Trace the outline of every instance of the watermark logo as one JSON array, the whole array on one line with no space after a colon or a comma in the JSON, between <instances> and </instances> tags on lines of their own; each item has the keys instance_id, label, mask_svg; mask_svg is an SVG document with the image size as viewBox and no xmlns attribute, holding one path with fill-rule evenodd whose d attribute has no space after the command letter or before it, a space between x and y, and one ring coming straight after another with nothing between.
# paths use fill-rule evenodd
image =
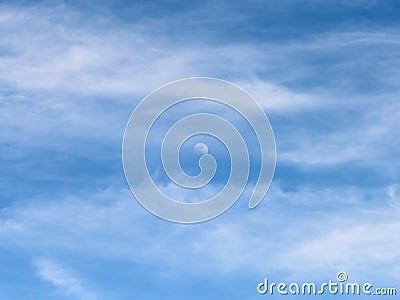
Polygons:
<instances>
[{"instance_id":1,"label":"watermark logo","mask_svg":"<svg viewBox=\"0 0 400 300\"><path fill-rule=\"evenodd\" d=\"M337 273L335 280L330 280L327 282L318 283L312 282L307 282L299 283L295 282L287 283L283 282L275 283L266 278L257 285L257 292L262 295L270 294L271 295L275 294L282 295L324 295L328 294L333 295L368 295L389 296L393 296L397 294L397 289L393 287L374 287L374 285L368 282L363 283L353 282L349 282L347 273L342 271Z\"/></svg>"},{"instance_id":2,"label":"watermark logo","mask_svg":"<svg viewBox=\"0 0 400 300\"><path fill-rule=\"evenodd\" d=\"M227 120L215 114L205 113L197 113L188 115L175 122L168 130L162 141L161 152L162 167L171 182L183 188L192 189L199 189L210 183L215 175L218 167L217 163L213 156L209 154L207 145L201 142L196 144L195 149L202 154L198 162L200 173L194 176L186 174L180 165L179 154L180 149L187 139L199 134L212 136L222 142L228 151L230 158L230 171L229 178L221 191L211 198L199 203L185 203L177 201L170 196L163 193L154 181L148 169L146 162L146 144L151 128L158 118L167 110L172 107L193 99L202 99L224 105L240 114L251 127L257 139L260 152L260 170L249 201L249 208L254 208L260 203L266 194L272 181L276 160L276 149L274 135L270 124L264 112L255 99L242 89L235 85L226 81L212 78L188 78L170 83L156 90L143 99L133 112L127 124L123 141L123 165L126 179L131 190L135 197L147 210L163 219L179 223L195 223L208 220L219 215L231 207L242 194L248 181L251 161L245 140L238 130Z\"/></svg>"}]
</instances>

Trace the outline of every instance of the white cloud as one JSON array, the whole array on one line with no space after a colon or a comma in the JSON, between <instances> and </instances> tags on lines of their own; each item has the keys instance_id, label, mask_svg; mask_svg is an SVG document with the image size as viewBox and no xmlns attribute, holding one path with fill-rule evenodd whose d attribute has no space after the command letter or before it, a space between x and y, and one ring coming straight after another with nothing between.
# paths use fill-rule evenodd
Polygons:
<instances>
[{"instance_id":1,"label":"white cloud","mask_svg":"<svg viewBox=\"0 0 400 300\"><path fill-rule=\"evenodd\" d=\"M335 114L343 107L353 107L357 113L355 117L359 122L355 128L340 127L329 133L320 132L313 126L279 137L286 149L278 149L279 161L303 166L330 165L348 162L397 166L394 153L398 153L399 107L394 103L397 98L389 90L381 97L370 96L334 98L343 90L347 92L345 80L336 77L333 88L310 88L310 92L299 92L289 84L313 75L306 65L290 65L316 53L331 54L333 50L344 54L351 45L390 43L397 46L398 40L392 36L363 34L327 34L305 41L295 41L285 44L215 46L208 44L199 46L175 44L158 38L151 25L145 30L132 24L125 28L111 26L107 19L92 19L92 24L82 21L83 16L64 7L54 9L30 7L21 12L8 8L0 14L0 43L5 53L0 58L0 81L5 88L0 99L1 133L3 141L16 139L60 147L60 139L48 138L54 128L60 128L62 139L84 135L86 141L95 131L106 143L122 137L115 134L126 122L116 120L121 116L93 104L90 111L82 109L90 97L108 97L112 108L130 107L153 89L172 80L188 76L224 76L240 85L261 102L267 112L283 114L314 110L331 110ZM5 247L46 250L55 249L62 253L71 250L90 253L100 259L104 257L181 268L193 265L196 271L253 272L281 271L306 273L322 268L333 269L338 264L356 270L359 264L369 269L380 264L395 275L399 247L396 237L399 231L397 206L395 213L388 213L386 206L374 212L359 211L365 206L365 192L339 188L317 191L301 188L296 192L271 191L263 205L254 211L230 212L213 221L193 227L164 223L148 213L136 203L128 192L112 189L91 196L69 195L56 200L38 199L3 210L4 216L0 221L0 243ZM39 274L44 279L77 298L96 297L72 271L48 260L38 262ZM318 210L318 201L350 205L353 209L346 213L343 207ZM398 188L391 186L388 191L393 203L398 203ZM399 75L396 66L383 66L393 75ZM378 101L390 103L378 109L370 103ZM388 76L384 82L398 83L398 76ZM371 55L364 54L359 60L372 61ZM267 73L262 79L254 74ZM366 104L372 112L364 112Z\"/></svg>"},{"instance_id":2,"label":"white cloud","mask_svg":"<svg viewBox=\"0 0 400 300\"><path fill-rule=\"evenodd\" d=\"M322 270L324 273L331 271L332 274L340 269L350 272L353 278L356 277L378 281L386 277L390 277L393 281L397 265L398 258L400 254L400 243L396 237L400 234L399 210L392 212L388 210L384 212L375 213L375 217L371 212L353 216L348 216L342 220L339 218L328 220L327 224L322 225L317 234L315 232L305 233L307 238L300 242L292 249L284 252L280 259L280 266L283 268L290 268L293 273L304 273L304 270Z\"/></svg>"},{"instance_id":3,"label":"white cloud","mask_svg":"<svg viewBox=\"0 0 400 300\"><path fill-rule=\"evenodd\" d=\"M341 266L356 275L372 272L373 266L384 266L386 271L379 274L392 280L400 246L396 237L400 229L398 220L399 210L390 205L391 188L376 195L372 205L366 199L370 192L359 189L350 190L338 189L316 191L304 190L289 193L281 190L275 185L260 207L254 210L248 210L246 201L239 202L227 213L212 221L192 226L184 226L165 222L151 215L134 200L128 191L109 189L85 198L67 197L58 201L33 202L28 206L8 210L0 224L0 236L4 246L35 250L39 249L44 254L55 251L61 255L71 253L89 254L93 259L122 260L128 264L137 263L161 266L165 272L172 273L189 268L198 273L226 273L247 272L255 274L282 272L293 275L329 276ZM63 285L64 280L55 278L54 282ZM58 273L50 268L49 275ZM75 281L67 279L65 285Z\"/></svg>"},{"instance_id":4,"label":"white cloud","mask_svg":"<svg viewBox=\"0 0 400 300\"><path fill-rule=\"evenodd\" d=\"M295 82L310 72L304 69L306 64L290 65L300 55L312 56L314 52L329 54L333 51L345 55L352 45L362 46L366 43L381 46L382 42L398 45L398 37L387 33L368 33L358 32L326 34L305 40L282 43L213 45L209 43L201 43L196 46L179 44L159 37L154 23L144 24L131 23L117 26L109 18L93 16L89 23L83 14L65 6L51 8L30 6L21 11L5 6L1 14L0 43L4 55L0 56L0 82L5 86L1 100L5 105L0 108L2 139L14 141L18 139L27 141L28 137L49 135L56 128L61 131L58 136L69 137L101 135L98 139L108 140L115 139L115 132L122 132L125 122L121 122L121 116L127 118L129 112L140 99L154 89L170 81L189 76L223 76L243 87L258 100L269 114L283 114L327 110L337 113L343 107L360 107L360 113L356 118L362 118L363 106L375 108L366 104L378 101L392 102L389 90L384 97L353 97L343 97L342 86L318 88L311 88L306 92L285 86L287 82ZM369 134L376 126L372 121L368 127L351 129L338 127L336 132L321 135L315 134L314 127L308 131L295 132L293 136L279 137L280 141L292 140L294 147L287 149L285 144L280 149L280 159L285 163L309 165L325 164L330 165L353 160L367 160L375 157L380 141L376 139L372 148ZM127 113L123 115L100 107L92 97L100 97L110 106L120 110L126 109ZM31 143L51 143L58 146L63 143L54 136L45 141L39 138L31 138ZM388 65L385 72L390 69L394 76L386 76L381 80L395 81L397 68ZM372 54L367 51L359 58L370 63ZM386 120L388 116L398 117L392 111L378 117L378 120ZM385 130L396 127L395 119L390 126L387 122L380 127ZM23 116L16 121L15 115Z\"/></svg>"},{"instance_id":5,"label":"white cloud","mask_svg":"<svg viewBox=\"0 0 400 300\"><path fill-rule=\"evenodd\" d=\"M382 106L370 105L359 109L358 116L353 119L347 120L343 125L339 123L334 128L328 132L313 127L315 126L306 126L302 128L296 128L282 139L284 149L278 152L278 158L280 162L298 165L302 167L330 166L347 163L358 164L362 163L363 166L387 167L386 172L397 166L398 162L395 158L398 154L398 139L395 138L400 129L399 114L400 116L400 109L399 105L389 103L380 105Z\"/></svg>"},{"instance_id":6,"label":"white cloud","mask_svg":"<svg viewBox=\"0 0 400 300\"><path fill-rule=\"evenodd\" d=\"M222 46L204 45L197 47L190 45L179 45L159 38L151 23L144 29L143 24L128 24L124 27L115 25L107 18L95 17L89 22L85 20L85 16L64 6L51 8L30 6L22 10L5 7L2 13L4 25L0 29L0 51L5 51L0 57L0 82L2 86L0 92L2 104L0 108L1 128L1 136L4 141L22 143L25 150L37 145L62 148L69 139L80 137L87 139L93 138L107 142L120 141L125 123L135 104L151 91L170 81L186 77L198 76L216 76L222 73L242 77L253 73L257 66L255 57L261 56L261 52L250 45L236 45ZM250 88L259 88L263 97L266 90L274 96L273 107L288 108L288 97L292 98L290 92L267 83L256 81Z\"/></svg>"},{"instance_id":7,"label":"white cloud","mask_svg":"<svg viewBox=\"0 0 400 300\"><path fill-rule=\"evenodd\" d=\"M287 88L278 86L258 79L254 79L251 81L247 81L241 82L241 87L248 91L260 104L265 110L267 114L279 112L282 113L297 112L301 110L316 110L322 107L324 102L323 99L319 99L315 95L296 93L291 91Z\"/></svg>"},{"instance_id":8,"label":"white cloud","mask_svg":"<svg viewBox=\"0 0 400 300\"><path fill-rule=\"evenodd\" d=\"M37 260L36 264L40 278L50 283L62 292L75 299L90 300L97 299L97 296L84 285L83 280L70 270L65 268L61 266L57 263L51 260L45 259Z\"/></svg>"}]
</instances>

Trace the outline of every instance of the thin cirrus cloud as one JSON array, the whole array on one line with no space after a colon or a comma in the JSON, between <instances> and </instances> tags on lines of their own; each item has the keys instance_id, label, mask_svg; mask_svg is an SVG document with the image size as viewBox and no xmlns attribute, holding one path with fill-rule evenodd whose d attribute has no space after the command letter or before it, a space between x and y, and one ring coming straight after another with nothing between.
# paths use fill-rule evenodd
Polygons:
<instances>
[{"instance_id":1,"label":"thin cirrus cloud","mask_svg":"<svg viewBox=\"0 0 400 300\"><path fill-rule=\"evenodd\" d=\"M399 127L398 117L400 112L398 104L390 104L377 107L371 107L371 111L363 111L364 115L355 122L351 120L349 115L343 117L349 118L349 122L348 126L353 128L350 132L346 127L338 127L328 132L321 132L314 135L310 134L311 128L299 131L296 138L298 147L296 149L285 151L281 154L281 158L284 163L302 164L304 166L327 166L348 163L346 162L361 163L368 165L385 167L387 171L397 166L397 162L392 160L397 154L396 146L397 142L394 138L397 134Z\"/></svg>"},{"instance_id":2,"label":"thin cirrus cloud","mask_svg":"<svg viewBox=\"0 0 400 300\"><path fill-rule=\"evenodd\" d=\"M184 8L166 14L144 4L135 6L139 16L132 19L116 16L101 2L102 9L79 9L66 5L2 5L0 16L0 146L2 150L0 244L4 254L4 267L0 274L5 286L2 298L19 298L13 277L6 274L14 265L9 252L19 252L26 261L26 282L18 282L19 288L35 280L50 286L37 285L37 290L51 298L103 299L132 297L152 300L165 289L161 282L173 282L173 278L201 278L206 285L226 277L239 287L238 275L246 273L255 284L259 276L269 275L319 279L331 276L340 268L350 272L352 277L392 281L398 279L399 188L398 159L399 108L398 104L399 42L395 25L383 23L372 30L362 21L345 21L333 24L338 16L322 21L320 29L298 15L299 25L276 23L276 29L262 22L273 22L274 14L288 20L293 11L302 8L284 1L278 5L268 5L271 15L260 16L251 8L235 9L234 5L214 4L215 12L209 15L203 6L191 11ZM159 220L140 207L128 190L121 171L120 153L123 131L132 109L150 91L170 81L190 76L211 76L229 80L244 88L258 100L270 119L275 132L278 151L277 174L268 196L256 210L248 212L245 199L241 199L231 210L216 220L193 227L182 227ZM312 6L308 1L304 9L304 18L331 7L327 4ZM181 26L177 16L188 18L189 28ZM155 294L143 290L151 284ZM182 298L194 299L188 291ZM365 9L375 8L367 0ZM220 11L226 12L227 18L220 18ZM180 281L189 291L192 287Z\"/></svg>"},{"instance_id":3,"label":"thin cirrus cloud","mask_svg":"<svg viewBox=\"0 0 400 300\"><path fill-rule=\"evenodd\" d=\"M52 284L60 290L60 292L76 299L89 300L93 300L98 299L96 295L85 286L80 278L75 275L72 271L65 268L50 260L42 260L37 260L36 264L38 271L39 276L44 280Z\"/></svg>"},{"instance_id":4,"label":"thin cirrus cloud","mask_svg":"<svg viewBox=\"0 0 400 300\"><path fill-rule=\"evenodd\" d=\"M67 255L79 253L99 261L112 258L123 259L129 265L145 261L171 271L175 276L189 264L193 267L191 274L213 272L225 274L245 271L252 275L267 271L273 273L288 270L292 273L313 276L327 276L339 266L355 273L361 272L370 275L370 265L379 265L391 270L398 253L398 240L394 238L398 229L398 189L394 187L378 192L364 191L360 189L346 190L335 189L318 191L305 189L294 192L284 192L275 185L270 192L270 200L251 215L240 213L247 205L243 204L221 217L222 221L205 223L197 228L179 227L167 223L163 228L159 228L159 220L151 216L130 198L128 191L107 190L93 196L82 199L71 196L56 202L49 201L9 210L2 222L0 234L13 247L28 249L33 253L40 252L42 256ZM385 200L377 204L365 204L365 196L373 194ZM308 211L302 216L298 216L298 210ZM146 224L146 227L137 227L136 224ZM330 198L330 204L322 200ZM386 276L384 270L380 270L382 276ZM292 208L285 211L284 206ZM265 235L258 234L261 229ZM326 211L335 211L334 215ZM265 243L266 235L269 242Z\"/></svg>"}]
</instances>

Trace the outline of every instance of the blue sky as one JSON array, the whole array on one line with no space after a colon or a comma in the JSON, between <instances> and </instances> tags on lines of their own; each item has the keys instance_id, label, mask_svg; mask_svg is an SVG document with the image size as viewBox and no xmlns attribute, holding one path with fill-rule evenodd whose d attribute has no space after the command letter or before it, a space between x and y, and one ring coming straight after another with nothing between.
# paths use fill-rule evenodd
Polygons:
<instances>
[{"instance_id":1,"label":"blue sky","mask_svg":"<svg viewBox=\"0 0 400 300\"><path fill-rule=\"evenodd\" d=\"M260 299L255 287L265 276L274 281L325 281L335 278L337 271L346 271L351 281L370 282L376 286L400 288L400 159L400 35L400 6L393 1L252 1L250 5L239 1L154 1L150 3L117 1L60 2L0 1L0 299ZM227 212L212 221L192 226L177 225L158 219L143 209L130 192L124 177L121 159L121 144L126 123L135 106L151 91L171 81L194 76L208 76L228 80L245 89L257 99L267 114L274 131L277 145L277 168L271 188L263 202L254 210L247 210L247 199L241 199ZM193 109L181 109L182 116ZM210 189L220 187L218 181Z\"/></svg>"}]
</instances>

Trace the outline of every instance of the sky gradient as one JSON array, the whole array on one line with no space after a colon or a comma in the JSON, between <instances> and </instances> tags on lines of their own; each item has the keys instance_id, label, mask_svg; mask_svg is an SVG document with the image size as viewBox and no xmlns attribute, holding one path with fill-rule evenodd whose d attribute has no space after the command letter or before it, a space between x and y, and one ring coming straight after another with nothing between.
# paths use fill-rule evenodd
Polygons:
<instances>
[{"instance_id":1,"label":"sky gradient","mask_svg":"<svg viewBox=\"0 0 400 300\"><path fill-rule=\"evenodd\" d=\"M108 1L67 2L27 1L0 1L0 299L258 299L267 297L279 299L284 296L257 295L256 285L266 277L276 282L329 281L340 271L346 271L351 281L370 282L377 287L396 287L400 293L400 100L400 5L393 1L254 1L246 5L241 1L154 1L150 2ZM151 91L171 81L194 76L216 77L236 83L257 99L271 122L277 145L277 163L275 176L267 196L255 210L247 210L247 199L241 199L228 211L212 221L188 226L163 221L144 210L130 192L122 170L121 147L125 126L135 106ZM194 103L178 111L181 116L196 110L220 109ZM188 173L197 170L197 162L190 164L197 154L186 150ZM213 183L205 194L216 192L226 174L222 171L221 180ZM167 193L178 194L159 177L160 184ZM216 156L224 156L224 147L216 145ZM157 174L156 156L149 164ZM363 300L367 296L345 297Z\"/></svg>"}]
</instances>

